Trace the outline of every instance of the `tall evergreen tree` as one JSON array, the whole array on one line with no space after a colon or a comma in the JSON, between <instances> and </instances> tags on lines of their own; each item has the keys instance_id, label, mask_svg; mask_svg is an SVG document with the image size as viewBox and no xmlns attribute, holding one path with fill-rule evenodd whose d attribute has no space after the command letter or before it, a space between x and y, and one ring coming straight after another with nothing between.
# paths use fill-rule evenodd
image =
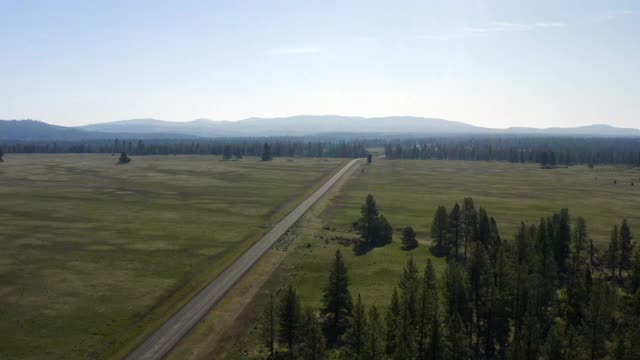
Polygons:
<instances>
[{"instance_id":1,"label":"tall evergreen tree","mask_svg":"<svg viewBox=\"0 0 640 360\"><path fill-rule=\"evenodd\" d=\"M486 210L481 207L479 211L478 220L478 228L477 241L478 241L485 246L489 246L490 233L491 229L490 219Z\"/></svg>"},{"instance_id":2,"label":"tall evergreen tree","mask_svg":"<svg viewBox=\"0 0 640 360\"><path fill-rule=\"evenodd\" d=\"M477 229L478 223L478 215L474 205L474 202L472 198L468 197L469 198L464 198L462 209L462 221L463 227L462 231L464 244L464 257L467 258L467 250L469 243L473 241L475 236L479 230Z\"/></svg>"},{"instance_id":3,"label":"tall evergreen tree","mask_svg":"<svg viewBox=\"0 0 640 360\"><path fill-rule=\"evenodd\" d=\"M409 313L409 318L413 325L417 319L417 307L420 284L418 272L413 256L410 256L405 267L404 268L403 273L398 286L401 292L402 305L404 306Z\"/></svg>"},{"instance_id":4,"label":"tall evergreen tree","mask_svg":"<svg viewBox=\"0 0 640 360\"><path fill-rule=\"evenodd\" d=\"M320 360L325 359L326 355L325 342L320 324L319 324L315 314L311 308L306 308L304 312L301 328L301 342L300 353L299 355L301 360Z\"/></svg>"},{"instance_id":5,"label":"tall evergreen tree","mask_svg":"<svg viewBox=\"0 0 640 360\"><path fill-rule=\"evenodd\" d=\"M574 253L580 254L584 250L586 249L588 241L587 228L586 222L583 217L579 216L576 220L576 224L574 232Z\"/></svg>"},{"instance_id":6,"label":"tall evergreen tree","mask_svg":"<svg viewBox=\"0 0 640 360\"><path fill-rule=\"evenodd\" d=\"M448 225L449 244L453 249L453 257L458 260L460 247L463 239L463 231L462 216L460 206L456 203L449 214Z\"/></svg>"},{"instance_id":7,"label":"tall evergreen tree","mask_svg":"<svg viewBox=\"0 0 640 360\"><path fill-rule=\"evenodd\" d=\"M619 234L617 225L615 225L611 233L608 247L607 252L607 264L609 268L610 272L611 279L615 281L616 270L619 263Z\"/></svg>"},{"instance_id":8,"label":"tall evergreen tree","mask_svg":"<svg viewBox=\"0 0 640 360\"><path fill-rule=\"evenodd\" d=\"M295 345L299 339L300 331L301 319L300 300L294 288L290 285L283 293L279 303L278 314L279 323L278 332L278 340L279 344L285 345L291 357L294 357Z\"/></svg>"},{"instance_id":9,"label":"tall evergreen tree","mask_svg":"<svg viewBox=\"0 0 640 360\"><path fill-rule=\"evenodd\" d=\"M631 267L631 260L633 252L632 239L631 232L626 219L624 219L620 227L619 236L620 242L619 244L620 250L618 266L618 276L620 280L623 280L623 271L628 271Z\"/></svg>"},{"instance_id":10,"label":"tall evergreen tree","mask_svg":"<svg viewBox=\"0 0 640 360\"><path fill-rule=\"evenodd\" d=\"M380 315L374 304L370 309L368 315L368 326L366 330L363 354L363 358L369 360L386 360L385 351L385 328Z\"/></svg>"},{"instance_id":11,"label":"tall evergreen tree","mask_svg":"<svg viewBox=\"0 0 640 360\"><path fill-rule=\"evenodd\" d=\"M400 326L397 335L397 345L392 359L396 360L416 359L415 331L414 320L409 312L410 306L406 303L407 299L405 298L405 303L401 310Z\"/></svg>"},{"instance_id":12,"label":"tall evergreen tree","mask_svg":"<svg viewBox=\"0 0 640 360\"><path fill-rule=\"evenodd\" d=\"M392 242L393 238L393 229L392 227L385 217L381 213L380 218L380 244L382 245L389 244Z\"/></svg>"},{"instance_id":13,"label":"tall evergreen tree","mask_svg":"<svg viewBox=\"0 0 640 360\"><path fill-rule=\"evenodd\" d=\"M474 358L480 357L480 345L483 340L484 333L482 328L487 322L484 316L489 312L485 306L487 301L487 293L490 289L492 282L492 275L487 254L484 246L479 243L472 244L471 256L468 262L468 271L467 269L470 299L473 307L473 318L470 324L472 329L471 333L475 332L473 348Z\"/></svg>"},{"instance_id":14,"label":"tall evergreen tree","mask_svg":"<svg viewBox=\"0 0 640 360\"><path fill-rule=\"evenodd\" d=\"M364 203L361 208L360 212L361 216L357 223L356 228L362 239L369 243L374 243L379 231L379 212L377 208L376 201L372 194L368 194Z\"/></svg>"},{"instance_id":15,"label":"tall evergreen tree","mask_svg":"<svg viewBox=\"0 0 640 360\"><path fill-rule=\"evenodd\" d=\"M432 331L431 327L434 323L434 319L438 313L438 306L437 283L435 271L431 259L428 257L427 262L420 286L420 293L418 302L417 339L417 350L419 359L424 360L428 358L427 352L428 350L430 335Z\"/></svg>"},{"instance_id":16,"label":"tall evergreen tree","mask_svg":"<svg viewBox=\"0 0 640 360\"><path fill-rule=\"evenodd\" d=\"M386 347L385 351L388 358L392 357L396 352L398 341L397 337L400 326L401 318L401 308L399 296L396 287L394 290L389 308L388 309L385 318L386 326L386 342Z\"/></svg>"},{"instance_id":17,"label":"tall evergreen tree","mask_svg":"<svg viewBox=\"0 0 640 360\"><path fill-rule=\"evenodd\" d=\"M360 360L367 360L364 356L366 337L368 330L367 318L365 313L364 306L362 302L360 294L358 294L354 310L350 328L345 334L344 338L345 338L346 351L349 359Z\"/></svg>"},{"instance_id":18,"label":"tall evergreen tree","mask_svg":"<svg viewBox=\"0 0 640 360\"><path fill-rule=\"evenodd\" d=\"M259 320L260 334L262 342L267 349L269 353L269 359L273 359L275 350L275 341L277 333L276 322L276 317L275 304L273 294L270 294Z\"/></svg>"},{"instance_id":19,"label":"tall evergreen tree","mask_svg":"<svg viewBox=\"0 0 640 360\"><path fill-rule=\"evenodd\" d=\"M637 246L633 254L630 271L628 285L629 292L632 294L636 293L640 288L640 246Z\"/></svg>"},{"instance_id":20,"label":"tall evergreen tree","mask_svg":"<svg viewBox=\"0 0 640 360\"><path fill-rule=\"evenodd\" d=\"M352 315L353 307L351 296L349 290L349 281L347 273L347 268L343 260L340 250L336 250L335 257L331 270L327 287L325 288L323 298L323 305L321 311L324 321L324 330L328 345L332 347L338 343L340 338L349 327L349 319Z\"/></svg>"},{"instance_id":21,"label":"tall evergreen tree","mask_svg":"<svg viewBox=\"0 0 640 360\"><path fill-rule=\"evenodd\" d=\"M616 289L607 283L598 280L594 285L588 307L587 313L584 319L586 331L585 330L586 337L585 346L589 351L591 360L600 359L604 355L606 350L605 346L607 338L609 334L611 321L615 309L615 305L617 300Z\"/></svg>"},{"instance_id":22,"label":"tall evergreen tree","mask_svg":"<svg viewBox=\"0 0 640 360\"><path fill-rule=\"evenodd\" d=\"M552 223L554 231L553 233L554 255L556 262L556 267L559 272L563 274L566 272L567 260L570 254L571 234L571 222L568 209L564 208L559 214L554 214Z\"/></svg>"},{"instance_id":23,"label":"tall evergreen tree","mask_svg":"<svg viewBox=\"0 0 640 360\"><path fill-rule=\"evenodd\" d=\"M431 229L431 236L435 243L439 251L445 251L448 255L448 244L447 240L448 234L448 217L446 209L444 206L439 206L436 211L432 224Z\"/></svg>"}]
</instances>

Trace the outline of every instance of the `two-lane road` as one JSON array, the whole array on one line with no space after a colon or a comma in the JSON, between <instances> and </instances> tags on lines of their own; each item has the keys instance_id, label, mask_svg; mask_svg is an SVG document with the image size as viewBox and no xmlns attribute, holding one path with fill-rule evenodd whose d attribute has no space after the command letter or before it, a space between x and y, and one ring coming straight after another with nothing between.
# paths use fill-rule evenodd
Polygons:
<instances>
[{"instance_id":1,"label":"two-lane road","mask_svg":"<svg viewBox=\"0 0 640 360\"><path fill-rule=\"evenodd\" d=\"M138 348L128 355L127 359L161 359L186 335L189 330L199 322L210 310L241 278L278 239L322 196L355 164L363 159L354 159L348 163L331 178L276 225L260 240L256 243L195 296L141 344Z\"/></svg>"}]
</instances>

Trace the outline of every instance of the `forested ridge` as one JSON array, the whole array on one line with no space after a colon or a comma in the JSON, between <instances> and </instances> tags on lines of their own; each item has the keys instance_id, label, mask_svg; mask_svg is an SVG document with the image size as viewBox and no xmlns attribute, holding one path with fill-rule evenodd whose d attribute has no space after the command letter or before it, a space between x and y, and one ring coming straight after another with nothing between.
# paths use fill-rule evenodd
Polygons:
<instances>
[{"instance_id":1,"label":"forested ridge","mask_svg":"<svg viewBox=\"0 0 640 360\"><path fill-rule=\"evenodd\" d=\"M607 249L597 249L589 237L587 224L582 217L571 218L568 208L543 218L536 224L521 223L515 235L509 238L501 235L495 219L483 208L477 208L470 197L448 210L443 205L435 210L430 245L434 255L445 258L446 265L443 273L436 273L430 258L421 265L410 255L387 306L367 305L367 299L352 293L347 265L339 248L332 263L327 265L328 278L319 309L302 308L295 288L289 286L276 297L270 296L260 318L259 327L266 358L315 359L591 359L640 359L640 247L635 247L631 230L625 219L613 227ZM386 238L389 225L377 210L373 196L368 196L361 210L361 218L353 224L359 238L352 246L383 246L393 239ZM416 234L403 229L403 242Z\"/></svg>"}]
</instances>

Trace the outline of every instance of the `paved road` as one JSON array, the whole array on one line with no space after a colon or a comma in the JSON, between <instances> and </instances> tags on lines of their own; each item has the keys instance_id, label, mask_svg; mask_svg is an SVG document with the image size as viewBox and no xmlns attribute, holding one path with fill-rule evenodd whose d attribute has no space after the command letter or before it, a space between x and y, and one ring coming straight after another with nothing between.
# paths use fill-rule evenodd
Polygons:
<instances>
[{"instance_id":1,"label":"paved road","mask_svg":"<svg viewBox=\"0 0 640 360\"><path fill-rule=\"evenodd\" d=\"M286 231L323 195L357 162L362 159L354 159L347 164L330 179L269 231L262 239L257 242L186 304L141 344L138 348L128 355L126 359L161 359L185 336L233 286Z\"/></svg>"}]
</instances>

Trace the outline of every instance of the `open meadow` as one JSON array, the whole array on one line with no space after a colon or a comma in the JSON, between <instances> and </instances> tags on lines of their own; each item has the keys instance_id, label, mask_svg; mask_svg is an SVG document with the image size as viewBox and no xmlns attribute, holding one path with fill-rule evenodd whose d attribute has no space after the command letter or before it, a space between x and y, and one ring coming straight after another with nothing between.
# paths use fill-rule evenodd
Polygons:
<instances>
[{"instance_id":1,"label":"open meadow","mask_svg":"<svg viewBox=\"0 0 640 360\"><path fill-rule=\"evenodd\" d=\"M155 156L135 157L130 165L115 165L116 158L109 155L10 155L0 165L0 339L0 358L101 358L122 355L146 334L174 312L180 305L224 268L335 171L343 161L338 159L276 159L271 162L259 162L257 158L247 158L237 161L223 161L213 156Z\"/></svg>"},{"instance_id":2,"label":"open meadow","mask_svg":"<svg viewBox=\"0 0 640 360\"><path fill-rule=\"evenodd\" d=\"M444 259L432 257L429 250L431 225L436 206L445 205L449 210L455 202L461 203L464 197L473 197L476 207L483 207L496 219L502 239L512 240L519 222L537 223L542 216L546 217L566 206L572 217L582 216L586 219L589 235L600 249L605 247L612 227L626 218L635 234L640 234L640 169L609 166L574 166L566 168L541 169L539 165L499 162L434 161L374 159L373 164L363 166L352 174L348 181L328 200L318 203L297 228L298 235L289 248L288 255L262 290L262 294L276 291L289 282L296 288L304 305L319 308L335 250L341 249L349 270L352 297L361 294L365 305L387 306L393 289L397 284L409 256L413 255L422 273L427 258L431 257L439 274L444 267ZM352 222L358 219L360 208L369 192L375 196L378 207L394 228L394 243L380 248L375 248L363 255L355 255L351 247L340 245L337 238L352 238L358 235L350 231ZM247 333L228 354L229 359L242 358L242 353L248 349L256 349L257 330L246 323L255 318L255 310L249 307L240 318ZM400 244L400 228L411 225L416 231L420 246L412 251L404 251ZM260 309L262 296L255 300L255 308Z\"/></svg>"}]
</instances>

